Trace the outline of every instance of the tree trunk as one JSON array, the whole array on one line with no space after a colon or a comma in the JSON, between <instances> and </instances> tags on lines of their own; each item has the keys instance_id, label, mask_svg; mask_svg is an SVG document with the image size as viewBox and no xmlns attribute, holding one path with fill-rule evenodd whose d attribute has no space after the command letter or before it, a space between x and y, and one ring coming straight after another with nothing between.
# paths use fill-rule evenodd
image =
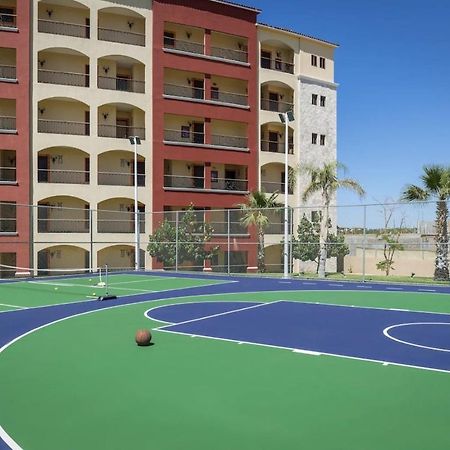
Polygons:
<instances>
[{"instance_id":1,"label":"tree trunk","mask_svg":"<svg viewBox=\"0 0 450 450\"><path fill-rule=\"evenodd\" d=\"M319 278L324 278L326 271L326 265L327 253L326 244L328 236L329 209L329 202L330 201L326 200L321 220L320 227L319 245L320 245L319 263L319 267L318 274Z\"/></svg>"},{"instance_id":2,"label":"tree trunk","mask_svg":"<svg viewBox=\"0 0 450 450\"><path fill-rule=\"evenodd\" d=\"M448 208L445 199L441 199L437 202L436 219L436 253L434 279L437 281L446 281L449 279L448 258Z\"/></svg>"},{"instance_id":3,"label":"tree trunk","mask_svg":"<svg viewBox=\"0 0 450 450\"><path fill-rule=\"evenodd\" d=\"M264 232L262 229L258 229L258 253L257 257L258 263L258 270L261 274L265 272L264 249Z\"/></svg>"}]
</instances>

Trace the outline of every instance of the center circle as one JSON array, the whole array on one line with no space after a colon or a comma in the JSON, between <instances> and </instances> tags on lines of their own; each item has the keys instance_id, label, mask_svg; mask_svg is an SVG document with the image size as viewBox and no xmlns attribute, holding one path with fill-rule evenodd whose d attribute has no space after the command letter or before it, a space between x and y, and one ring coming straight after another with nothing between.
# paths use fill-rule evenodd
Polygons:
<instances>
[{"instance_id":1,"label":"center circle","mask_svg":"<svg viewBox=\"0 0 450 450\"><path fill-rule=\"evenodd\" d=\"M405 323L393 325L388 327L383 330L383 334L391 340L407 345L420 348L443 352L450 352L450 322L416 322L412 323Z\"/></svg>"}]
</instances>

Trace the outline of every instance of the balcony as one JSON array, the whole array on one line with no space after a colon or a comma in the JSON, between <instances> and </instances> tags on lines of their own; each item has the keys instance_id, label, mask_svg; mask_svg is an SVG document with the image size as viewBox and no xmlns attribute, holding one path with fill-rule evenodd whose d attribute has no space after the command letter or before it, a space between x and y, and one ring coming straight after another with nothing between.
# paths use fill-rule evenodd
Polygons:
<instances>
[{"instance_id":1,"label":"balcony","mask_svg":"<svg viewBox=\"0 0 450 450\"><path fill-rule=\"evenodd\" d=\"M272 42L263 43L260 55L260 67L262 68L290 74L294 74L294 53L291 48L280 42Z\"/></svg>"},{"instance_id":2,"label":"balcony","mask_svg":"<svg viewBox=\"0 0 450 450\"><path fill-rule=\"evenodd\" d=\"M98 40L124 44L138 46L145 46L145 18L138 14L130 10L123 9L121 12L114 8L105 8L98 11Z\"/></svg>"},{"instance_id":3,"label":"balcony","mask_svg":"<svg viewBox=\"0 0 450 450\"><path fill-rule=\"evenodd\" d=\"M173 52L180 52L195 55L205 55L205 49L204 43L205 37L205 33L203 29L166 22L165 25L163 41L163 47L166 51Z\"/></svg>"},{"instance_id":4,"label":"balcony","mask_svg":"<svg viewBox=\"0 0 450 450\"><path fill-rule=\"evenodd\" d=\"M134 154L126 151L107 151L98 156L98 185L117 186L134 186ZM137 167L137 186L145 186L145 159L138 154Z\"/></svg>"},{"instance_id":5,"label":"balcony","mask_svg":"<svg viewBox=\"0 0 450 450\"><path fill-rule=\"evenodd\" d=\"M170 175L164 175L164 188L173 188L187 190L205 189L205 177ZM229 178L214 178L211 182L210 190L231 191L248 192L248 181L244 180Z\"/></svg>"},{"instance_id":6,"label":"balcony","mask_svg":"<svg viewBox=\"0 0 450 450\"><path fill-rule=\"evenodd\" d=\"M131 136L140 136L141 140L145 140L145 128L141 127L136 127L124 125L107 125L99 124L98 129L98 137L106 137L123 139L127 139Z\"/></svg>"},{"instance_id":7,"label":"balcony","mask_svg":"<svg viewBox=\"0 0 450 450\"><path fill-rule=\"evenodd\" d=\"M248 140L246 137L226 135L212 134L212 145L217 146L229 148L246 149L248 148Z\"/></svg>"},{"instance_id":8,"label":"balcony","mask_svg":"<svg viewBox=\"0 0 450 450\"><path fill-rule=\"evenodd\" d=\"M0 114L0 134L13 134L17 133L16 123L16 119L15 117L5 116L1 116Z\"/></svg>"},{"instance_id":9,"label":"balcony","mask_svg":"<svg viewBox=\"0 0 450 450\"><path fill-rule=\"evenodd\" d=\"M38 183L50 183L73 184L89 184L89 180L90 176L89 172L84 171L70 170L58 170L42 169L38 169Z\"/></svg>"},{"instance_id":10,"label":"balcony","mask_svg":"<svg viewBox=\"0 0 450 450\"><path fill-rule=\"evenodd\" d=\"M46 133L57 134L70 135L89 136L90 123L84 122L66 121L52 120L38 119L38 133Z\"/></svg>"},{"instance_id":11,"label":"balcony","mask_svg":"<svg viewBox=\"0 0 450 450\"><path fill-rule=\"evenodd\" d=\"M218 58L235 62L248 63L247 39L233 35L215 32L211 32L211 56Z\"/></svg>"},{"instance_id":12,"label":"balcony","mask_svg":"<svg viewBox=\"0 0 450 450\"><path fill-rule=\"evenodd\" d=\"M90 229L90 221L88 205L80 199L63 197L52 197L52 202L48 201L43 201L39 202L38 210L37 227L39 233L89 233ZM81 207L85 204L85 208Z\"/></svg>"},{"instance_id":13,"label":"balcony","mask_svg":"<svg viewBox=\"0 0 450 450\"><path fill-rule=\"evenodd\" d=\"M85 87L89 87L89 74L79 73L75 73L56 71L38 69L38 82L44 83L73 86Z\"/></svg>"},{"instance_id":14,"label":"balcony","mask_svg":"<svg viewBox=\"0 0 450 450\"><path fill-rule=\"evenodd\" d=\"M263 138L260 142L261 146L261 151L265 152L280 153L285 153L285 141L271 140L263 140ZM288 142L288 154L294 154L294 147L293 142Z\"/></svg>"},{"instance_id":15,"label":"balcony","mask_svg":"<svg viewBox=\"0 0 450 450\"><path fill-rule=\"evenodd\" d=\"M186 41L173 39L168 39L164 38L164 48L171 50L176 50L181 52L188 53L204 55L204 44Z\"/></svg>"},{"instance_id":16,"label":"balcony","mask_svg":"<svg viewBox=\"0 0 450 450\"><path fill-rule=\"evenodd\" d=\"M261 181L261 187L264 192L269 193L273 193L277 192L281 194L284 194L285 190L285 183L283 182L267 181ZM290 186L288 186L288 194L292 195L293 193L293 188Z\"/></svg>"},{"instance_id":17,"label":"balcony","mask_svg":"<svg viewBox=\"0 0 450 450\"><path fill-rule=\"evenodd\" d=\"M88 25L78 24L63 22L40 19L38 21L38 31L43 33L47 33L51 34L68 36L80 38L90 39L90 26Z\"/></svg>"},{"instance_id":18,"label":"balcony","mask_svg":"<svg viewBox=\"0 0 450 450\"><path fill-rule=\"evenodd\" d=\"M7 6L5 7L1 7L0 10L2 11L0 14L0 30L5 31L17 31L17 17L15 13L15 9Z\"/></svg>"},{"instance_id":19,"label":"balcony","mask_svg":"<svg viewBox=\"0 0 450 450\"><path fill-rule=\"evenodd\" d=\"M280 123L273 122L269 122L261 126L261 132L260 149L262 152L285 153L285 133L284 126ZM290 126L288 129L288 154L294 154L294 134L293 130Z\"/></svg>"},{"instance_id":20,"label":"balcony","mask_svg":"<svg viewBox=\"0 0 450 450\"><path fill-rule=\"evenodd\" d=\"M165 142L181 144L194 144L205 145L205 136L204 132L184 131L185 130L164 129L164 140Z\"/></svg>"},{"instance_id":21,"label":"balcony","mask_svg":"<svg viewBox=\"0 0 450 450\"><path fill-rule=\"evenodd\" d=\"M293 107L294 107L293 103L289 102L285 102L278 100L266 98L261 98L261 109L263 110L282 113L293 111Z\"/></svg>"},{"instance_id":22,"label":"balcony","mask_svg":"<svg viewBox=\"0 0 450 450\"><path fill-rule=\"evenodd\" d=\"M280 163L269 163L262 166L261 171L261 189L266 192L271 194L277 192L281 194L285 194L285 168L284 164ZM294 193L294 181L293 177L295 176L291 167L289 167L289 173L288 194L291 195Z\"/></svg>"},{"instance_id":23,"label":"balcony","mask_svg":"<svg viewBox=\"0 0 450 450\"><path fill-rule=\"evenodd\" d=\"M294 73L294 64L290 62L286 61L283 61L279 59L273 59L261 57L261 68L273 70L287 73L292 74Z\"/></svg>"},{"instance_id":24,"label":"balcony","mask_svg":"<svg viewBox=\"0 0 450 450\"><path fill-rule=\"evenodd\" d=\"M123 172L103 172L98 171L98 185L119 186L134 186L134 174ZM138 186L145 186L145 173L138 173L137 178L137 182Z\"/></svg>"},{"instance_id":25,"label":"balcony","mask_svg":"<svg viewBox=\"0 0 450 450\"><path fill-rule=\"evenodd\" d=\"M16 75L16 66L12 66L0 65L0 81L5 81L3 80L10 81L15 81L17 80Z\"/></svg>"},{"instance_id":26,"label":"balcony","mask_svg":"<svg viewBox=\"0 0 450 450\"><path fill-rule=\"evenodd\" d=\"M98 27L98 39L104 41L126 44L131 45L141 46L145 46L145 34L117 30Z\"/></svg>"},{"instance_id":27,"label":"balcony","mask_svg":"<svg viewBox=\"0 0 450 450\"><path fill-rule=\"evenodd\" d=\"M119 91L139 93L145 93L145 81L133 80L133 79L117 77L118 78L110 77L98 76L98 88L102 89L106 89Z\"/></svg>"},{"instance_id":28,"label":"balcony","mask_svg":"<svg viewBox=\"0 0 450 450\"><path fill-rule=\"evenodd\" d=\"M97 231L100 233L128 233L133 234L135 231L135 221L134 204L133 200L125 198L116 198L114 199L110 199L100 203L97 212ZM139 215L140 233L145 233L145 208L143 204L139 202Z\"/></svg>"}]
</instances>

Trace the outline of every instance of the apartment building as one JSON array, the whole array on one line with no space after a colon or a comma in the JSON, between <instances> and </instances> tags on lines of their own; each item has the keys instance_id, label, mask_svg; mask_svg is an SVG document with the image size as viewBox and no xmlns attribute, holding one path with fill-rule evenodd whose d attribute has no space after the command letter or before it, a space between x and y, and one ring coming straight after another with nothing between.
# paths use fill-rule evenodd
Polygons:
<instances>
[{"instance_id":1,"label":"apartment building","mask_svg":"<svg viewBox=\"0 0 450 450\"><path fill-rule=\"evenodd\" d=\"M142 144L136 146L139 223L142 267L159 267L145 252L149 234L165 219L174 221L190 203L196 208L198 219L213 223L213 243L221 243L218 258L205 264L205 270L224 265L226 261L243 268L256 266L256 238L239 224L239 214L228 211L245 202L247 192L259 188L269 192L284 191L284 130L277 113L293 110L295 118L288 131L289 165L294 169L305 162L333 160L336 156L336 86L333 79L333 44L267 25L257 24L258 9L228 1L196 0L113 1L109 0L0 0L0 250L1 264L50 269L71 267L92 268L108 263L112 267L134 267L134 178L135 154L128 137L139 136ZM280 217L274 217L268 231L267 260L274 267L280 263ZM289 194L290 206L301 205L302 176ZM234 246L222 245L229 229ZM31 203L33 208L18 207Z\"/></svg>"},{"instance_id":2,"label":"apartment building","mask_svg":"<svg viewBox=\"0 0 450 450\"><path fill-rule=\"evenodd\" d=\"M30 91L30 31L29 27L30 15L30 5L29 1L1 0L0 5L0 264L4 265L28 267L30 262L30 218L28 208L20 207L31 203L30 190L31 179L29 154L30 142L30 105L29 101Z\"/></svg>"}]
</instances>

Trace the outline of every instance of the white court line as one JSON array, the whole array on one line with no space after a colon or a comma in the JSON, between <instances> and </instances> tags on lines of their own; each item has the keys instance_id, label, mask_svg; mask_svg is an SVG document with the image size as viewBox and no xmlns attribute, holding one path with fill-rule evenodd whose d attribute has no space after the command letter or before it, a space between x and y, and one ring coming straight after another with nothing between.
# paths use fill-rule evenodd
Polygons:
<instances>
[{"instance_id":1,"label":"white court line","mask_svg":"<svg viewBox=\"0 0 450 450\"><path fill-rule=\"evenodd\" d=\"M404 290L403 288L399 287L386 287L386 290L396 290L400 291Z\"/></svg>"},{"instance_id":2,"label":"white court line","mask_svg":"<svg viewBox=\"0 0 450 450\"><path fill-rule=\"evenodd\" d=\"M372 289L372 286L362 285L358 285L355 287L367 289Z\"/></svg>"},{"instance_id":3,"label":"white court line","mask_svg":"<svg viewBox=\"0 0 450 450\"><path fill-rule=\"evenodd\" d=\"M9 307L20 309L28 309L28 307L25 307L13 305L10 304L0 303L0 306L4 306Z\"/></svg>"},{"instance_id":4,"label":"white court line","mask_svg":"<svg viewBox=\"0 0 450 450\"><path fill-rule=\"evenodd\" d=\"M411 323L402 323L394 325L387 327L383 330L383 334L390 339L403 344L419 348L427 349L436 351L445 352L449 352L450 354L450 349L446 349L435 347L428 346L417 344L399 339L392 336L389 333L390 330L396 328L408 326L421 325L445 325L450 326L450 322L413 322Z\"/></svg>"},{"instance_id":5,"label":"white court line","mask_svg":"<svg viewBox=\"0 0 450 450\"><path fill-rule=\"evenodd\" d=\"M345 285L341 284L333 283L329 283L329 286L338 287L342 287Z\"/></svg>"},{"instance_id":6,"label":"white court line","mask_svg":"<svg viewBox=\"0 0 450 450\"><path fill-rule=\"evenodd\" d=\"M436 290L435 289L431 289L419 288L418 291L423 292L436 292Z\"/></svg>"},{"instance_id":7,"label":"white court line","mask_svg":"<svg viewBox=\"0 0 450 450\"><path fill-rule=\"evenodd\" d=\"M156 328L153 330L158 330L164 327L171 326L176 326L194 322L198 321L212 318L226 315L251 309L259 308L260 307L275 304L281 302L279 301L273 301L275 302L261 303L247 307L241 308L235 310L214 314L207 316L202 317L181 322L179 322L173 325L165 325L161 327ZM198 302L191 302L194 303L200 303Z\"/></svg>"},{"instance_id":8,"label":"white court line","mask_svg":"<svg viewBox=\"0 0 450 450\"><path fill-rule=\"evenodd\" d=\"M302 284L307 285L316 285L319 283L315 282L308 282L304 281L303 283L302 281Z\"/></svg>"}]
</instances>

